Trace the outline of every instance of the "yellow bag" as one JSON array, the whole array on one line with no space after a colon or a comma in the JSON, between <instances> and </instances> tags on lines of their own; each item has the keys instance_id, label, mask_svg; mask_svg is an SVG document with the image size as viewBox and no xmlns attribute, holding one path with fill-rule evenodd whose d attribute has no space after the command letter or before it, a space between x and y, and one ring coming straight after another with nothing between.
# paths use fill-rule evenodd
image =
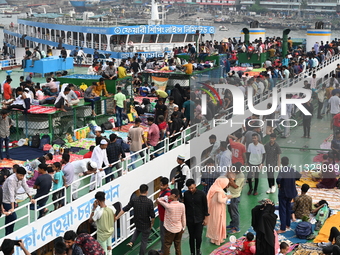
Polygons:
<instances>
[{"instance_id":1,"label":"yellow bag","mask_svg":"<svg viewBox=\"0 0 340 255\"><path fill-rule=\"evenodd\" d=\"M127 116L129 120L129 122L133 122L134 121L134 117L132 113L128 113Z\"/></svg>"}]
</instances>

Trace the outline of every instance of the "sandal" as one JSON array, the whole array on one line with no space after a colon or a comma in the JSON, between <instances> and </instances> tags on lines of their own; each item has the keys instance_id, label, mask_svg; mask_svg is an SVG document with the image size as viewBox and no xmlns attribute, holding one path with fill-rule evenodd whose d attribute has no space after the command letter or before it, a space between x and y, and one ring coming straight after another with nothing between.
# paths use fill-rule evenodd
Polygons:
<instances>
[{"instance_id":1,"label":"sandal","mask_svg":"<svg viewBox=\"0 0 340 255\"><path fill-rule=\"evenodd\" d=\"M127 245L127 246L132 247L133 247L133 243L131 242L130 241Z\"/></svg>"}]
</instances>

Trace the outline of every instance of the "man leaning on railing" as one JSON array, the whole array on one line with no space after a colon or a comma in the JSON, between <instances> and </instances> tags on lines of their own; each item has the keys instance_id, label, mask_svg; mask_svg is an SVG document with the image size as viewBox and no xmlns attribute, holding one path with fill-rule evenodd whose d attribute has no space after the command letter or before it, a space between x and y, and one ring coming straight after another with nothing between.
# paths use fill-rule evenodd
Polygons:
<instances>
[{"instance_id":1,"label":"man leaning on railing","mask_svg":"<svg viewBox=\"0 0 340 255\"><path fill-rule=\"evenodd\" d=\"M30 190L26 182L26 177L25 179L26 172L25 168L19 167L16 172L7 178L3 185L3 193L2 212L6 215L5 222L6 227L5 232L6 236L12 233L14 229L14 223L8 226L8 224L16 220L17 216L15 210L15 206L16 202L15 198L17 194L18 189L22 187L30 199L30 202L34 205L35 201L30 194Z\"/></svg>"}]
</instances>

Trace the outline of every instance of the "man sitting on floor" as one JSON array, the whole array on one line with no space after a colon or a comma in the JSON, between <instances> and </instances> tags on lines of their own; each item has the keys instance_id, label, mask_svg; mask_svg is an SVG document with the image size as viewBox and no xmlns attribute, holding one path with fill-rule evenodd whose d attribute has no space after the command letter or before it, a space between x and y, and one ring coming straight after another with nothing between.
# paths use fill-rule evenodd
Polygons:
<instances>
[{"instance_id":1,"label":"man sitting on floor","mask_svg":"<svg viewBox=\"0 0 340 255\"><path fill-rule=\"evenodd\" d=\"M47 83L43 86L42 87L42 91L43 91L45 95L52 96L57 95L58 93L57 84L51 79L53 78L47 78L46 81Z\"/></svg>"},{"instance_id":2,"label":"man sitting on floor","mask_svg":"<svg viewBox=\"0 0 340 255\"><path fill-rule=\"evenodd\" d=\"M70 109L70 104L67 97L70 92L70 88L68 87L66 87L63 92L60 92L54 104L57 109L58 110L66 112Z\"/></svg>"},{"instance_id":3,"label":"man sitting on floor","mask_svg":"<svg viewBox=\"0 0 340 255\"><path fill-rule=\"evenodd\" d=\"M306 194L310 188L308 184L303 184L301 188L301 195L295 198L294 201L293 210L297 219L302 219L303 216L307 216L308 217L312 210L312 198Z\"/></svg>"}]
</instances>

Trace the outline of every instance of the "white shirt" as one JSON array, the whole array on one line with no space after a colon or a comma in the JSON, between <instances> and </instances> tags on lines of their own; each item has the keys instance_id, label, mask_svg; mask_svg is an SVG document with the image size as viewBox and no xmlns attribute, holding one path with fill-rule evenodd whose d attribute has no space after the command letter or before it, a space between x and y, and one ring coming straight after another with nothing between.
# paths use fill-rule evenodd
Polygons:
<instances>
[{"instance_id":1,"label":"white shirt","mask_svg":"<svg viewBox=\"0 0 340 255\"><path fill-rule=\"evenodd\" d=\"M97 165L98 169L101 169L104 162L105 167L106 166L110 165L109 164L106 149L101 149L99 144L94 149L92 155L91 160L98 164Z\"/></svg>"},{"instance_id":2,"label":"white shirt","mask_svg":"<svg viewBox=\"0 0 340 255\"><path fill-rule=\"evenodd\" d=\"M7 79L5 79L1 84L1 91L3 94L4 86L4 85L7 81Z\"/></svg>"},{"instance_id":3,"label":"white shirt","mask_svg":"<svg viewBox=\"0 0 340 255\"><path fill-rule=\"evenodd\" d=\"M90 66L88 69L87 74L90 75L95 75L96 73L94 67Z\"/></svg>"},{"instance_id":4,"label":"white shirt","mask_svg":"<svg viewBox=\"0 0 340 255\"><path fill-rule=\"evenodd\" d=\"M220 169L217 169L217 173L218 172L222 175L224 175L227 171L229 166L231 166L232 160L232 153L228 148L227 150L220 152L218 156L219 165Z\"/></svg>"},{"instance_id":5,"label":"white shirt","mask_svg":"<svg viewBox=\"0 0 340 255\"><path fill-rule=\"evenodd\" d=\"M284 79L287 80L289 79L290 73L288 69L286 69L283 71L284 77Z\"/></svg>"},{"instance_id":6,"label":"white shirt","mask_svg":"<svg viewBox=\"0 0 340 255\"><path fill-rule=\"evenodd\" d=\"M186 176L186 178L184 182L184 184L186 183L187 180L192 178L191 176L191 172L189 166L184 163L181 166L181 168L182 174ZM184 188L186 191L187 189L186 185L184 185Z\"/></svg>"},{"instance_id":7,"label":"white shirt","mask_svg":"<svg viewBox=\"0 0 340 255\"><path fill-rule=\"evenodd\" d=\"M78 54L77 56L84 57L85 57L85 54L83 50L80 50L79 49Z\"/></svg>"},{"instance_id":8,"label":"white shirt","mask_svg":"<svg viewBox=\"0 0 340 255\"><path fill-rule=\"evenodd\" d=\"M37 90L39 91L36 91L36 96L38 100L43 100L44 98L44 94L41 90Z\"/></svg>"},{"instance_id":9,"label":"white shirt","mask_svg":"<svg viewBox=\"0 0 340 255\"><path fill-rule=\"evenodd\" d=\"M68 104L68 100L66 94L65 96L64 92L60 92L54 104L56 105L62 97L63 99L64 97L64 105L67 105Z\"/></svg>"},{"instance_id":10,"label":"white shirt","mask_svg":"<svg viewBox=\"0 0 340 255\"><path fill-rule=\"evenodd\" d=\"M332 96L329 100L330 108L330 113L333 114L338 114L340 111L340 98L336 95Z\"/></svg>"},{"instance_id":11,"label":"white shirt","mask_svg":"<svg viewBox=\"0 0 340 255\"><path fill-rule=\"evenodd\" d=\"M15 105L23 105L24 108L26 108L25 105L23 98L22 100L22 95L21 95L19 96L18 96L12 104Z\"/></svg>"},{"instance_id":12,"label":"white shirt","mask_svg":"<svg viewBox=\"0 0 340 255\"><path fill-rule=\"evenodd\" d=\"M93 217L92 216L93 221L96 221L100 219L103 213L104 209L105 208L101 208L99 205L95 210ZM114 207L112 205L106 204L106 206L107 208L112 210L113 214L114 216L116 212L116 211Z\"/></svg>"},{"instance_id":13,"label":"white shirt","mask_svg":"<svg viewBox=\"0 0 340 255\"><path fill-rule=\"evenodd\" d=\"M253 165L259 165L262 163L263 155L265 152L265 150L263 144L259 143L256 145L253 144L255 143L250 143L248 147L247 152L250 153L249 159L249 163Z\"/></svg>"},{"instance_id":14,"label":"white shirt","mask_svg":"<svg viewBox=\"0 0 340 255\"><path fill-rule=\"evenodd\" d=\"M72 165L74 169L74 174L76 175L80 175L78 174L83 173L89 170L87 168L88 162L92 161L91 160L90 158L86 158L86 159L79 160L71 162Z\"/></svg>"}]
</instances>

